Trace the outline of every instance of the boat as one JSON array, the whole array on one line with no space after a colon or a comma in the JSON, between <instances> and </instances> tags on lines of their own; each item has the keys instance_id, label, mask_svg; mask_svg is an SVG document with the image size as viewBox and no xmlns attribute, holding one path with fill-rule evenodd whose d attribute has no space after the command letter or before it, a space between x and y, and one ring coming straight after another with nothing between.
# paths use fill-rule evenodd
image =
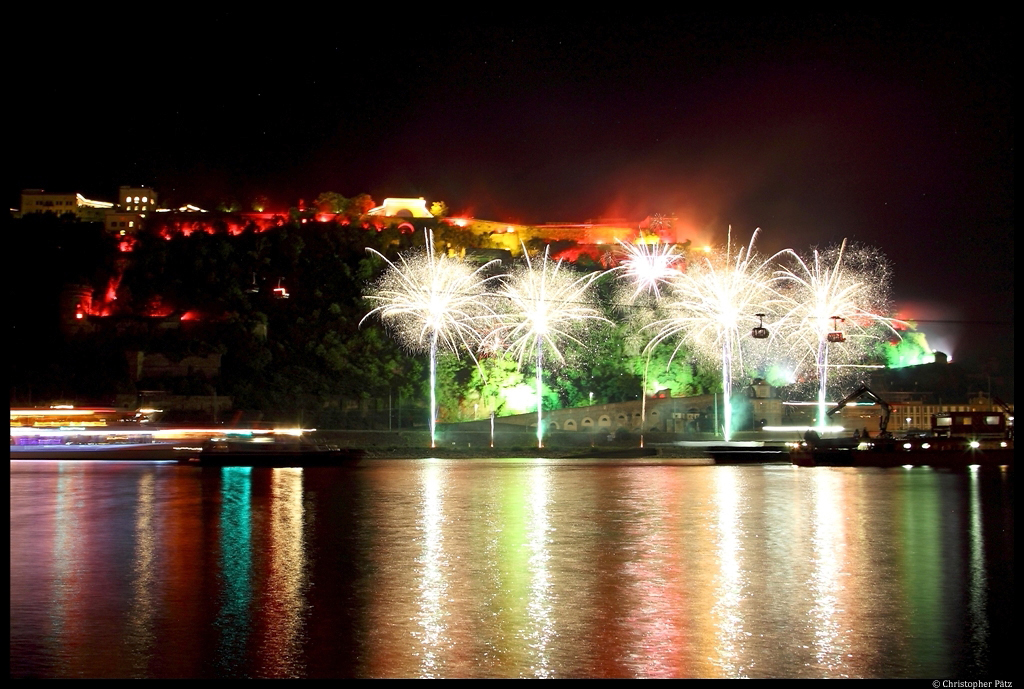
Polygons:
<instances>
[{"instance_id":1,"label":"boat","mask_svg":"<svg viewBox=\"0 0 1024 689\"><path fill-rule=\"evenodd\" d=\"M11 408L10 413L10 460L74 460L161 461L177 460L184 453L194 450L196 433L188 429L169 429L145 422L142 414L112 408L78 407L59 405L46 408Z\"/></svg>"},{"instance_id":2,"label":"boat","mask_svg":"<svg viewBox=\"0 0 1024 689\"><path fill-rule=\"evenodd\" d=\"M971 467L1013 469L1013 440L971 440L960 438L921 437L915 438L898 438L888 437L863 440L856 445L827 441L808 444L802 443L790 451L790 460L794 465L808 467L823 466L872 467L927 466L938 468L961 469Z\"/></svg>"},{"instance_id":3,"label":"boat","mask_svg":"<svg viewBox=\"0 0 1024 689\"><path fill-rule=\"evenodd\" d=\"M130 411L109 408L61 406L45 408L11 408L10 454L11 460L102 460L125 461L176 461L183 464L271 466L296 466L339 463L361 456L359 452L325 445L310 438L311 429L285 428L244 428L220 426L198 427L168 426L149 422L144 410Z\"/></svg>"},{"instance_id":4,"label":"boat","mask_svg":"<svg viewBox=\"0 0 1024 689\"><path fill-rule=\"evenodd\" d=\"M887 427L891 412L890 406L865 385L861 385L826 414L830 417L857 398L864 396L879 404L883 410L877 436L859 435L852 438L820 438L816 432L808 431L803 442L795 444L790 451L790 460L797 466L895 467L900 466L929 466L937 468L961 469L970 467L1012 469L1014 452L1012 425L1007 423L1008 413L969 411L937 414L932 417L932 428L929 433L899 438L888 432Z\"/></svg>"}]
</instances>

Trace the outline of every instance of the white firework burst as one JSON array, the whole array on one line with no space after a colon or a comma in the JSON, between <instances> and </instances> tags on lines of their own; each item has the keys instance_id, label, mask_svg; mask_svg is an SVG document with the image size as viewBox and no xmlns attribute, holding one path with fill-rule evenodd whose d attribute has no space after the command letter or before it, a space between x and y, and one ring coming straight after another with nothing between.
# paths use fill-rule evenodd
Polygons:
<instances>
[{"instance_id":1,"label":"white firework burst","mask_svg":"<svg viewBox=\"0 0 1024 689\"><path fill-rule=\"evenodd\" d=\"M430 416L431 447L436 445L436 357L439 349L446 349L457 354L463 349L475 360L474 350L488 330L494 326L496 315L488 298L488 284L502 276L486 276L487 272L496 260L476 268L457 258L434 252L432 232L427 231L425 251L400 256L396 264L374 249L366 249L383 259L388 265L381 278L367 289L366 298L376 305L359 323L376 314L400 343L412 352L429 352L431 401Z\"/></svg>"},{"instance_id":2,"label":"white firework burst","mask_svg":"<svg viewBox=\"0 0 1024 689\"><path fill-rule=\"evenodd\" d=\"M542 447L541 376L545 350L560 363L566 362L560 346L567 341L583 346L580 335L591 321L607 321L588 295L593 284L603 273L599 272L580 276L574 273L560 261L551 261L547 248L540 260L531 260L524 247L525 264L511 273L498 291L501 324L488 335L492 347L512 355L521 367L527 358L535 358L538 423L537 433L538 447Z\"/></svg>"},{"instance_id":3,"label":"white firework burst","mask_svg":"<svg viewBox=\"0 0 1024 689\"><path fill-rule=\"evenodd\" d=\"M619 308L630 307L644 302L648 305L656 304L662 298L662 292L680 273L684 266L685 258L674 244L662 243L657 240L653 242L625 243L619 239L621 258L616 270L620 270L619 277L629 286L618 291ZM641 415L640 446L644 447L644 429L646 425L646 405L648 372L650 360L650 353L648 349L642 377L641 386ZM635 311L632 319L637 320Z\"/></svg>"},{"instance_id":4,"label":"white firework burst","mask_svg":"<svg viewBox=\"0 0 1024 689\"><path fill-rule=\"evenodd\" d=\"M621 252L623 256L619 264L620 277L629 282L633 289L626 299L627 303L635 303L640 297L646 295L659 300L663 288L679 275L685 258L677 249L675 245L657 242L653 243L625 243L620 240Z\"/></svg>"},{"instance_id":5,"label":"white firework burst","mask_svg":"<svg viewBox=\"0 0 1024 689\"><path fill-rule=\"evenodd\" d=\"M662 302L664 316L643 328L654 333L647 346L648 351L665 341L677 339L676 353L685 343L694 354L719 364L721 368L725 410L724 431L725 439L729 440L732 434L731 395L733 372L737 365L742 371L744 352L753 344L749 337L750 328L760 325L757 313L771 313L778 297L773 288L770 265L775 256L765 259L754 252L754 245L760 230L755 230L746 249L739 248L734 254L731 245L731 231L724 251L716 251L690 261L686 270L673 279Z\"/></svg>"},{"instance_id":6,"label":"white firework burst","mask_svg":"<svg viewBox=\"0 0 1024 689\"><path fill-rule=\"evenodd\" d=\"M896 326L903 323L888 316L890 272L888 260L876 249L843 241L839 246L820 251L814 249L807 259L788 251L786 265L775 272L775 282L782 297L783 312L781 320L776 326L791 358L798 367L813 362L818 379L818 425L823 428L826 421L826 395L830 369L862 362L877 341L884 337L900 337Z\"/></svg>"}]
</instances>

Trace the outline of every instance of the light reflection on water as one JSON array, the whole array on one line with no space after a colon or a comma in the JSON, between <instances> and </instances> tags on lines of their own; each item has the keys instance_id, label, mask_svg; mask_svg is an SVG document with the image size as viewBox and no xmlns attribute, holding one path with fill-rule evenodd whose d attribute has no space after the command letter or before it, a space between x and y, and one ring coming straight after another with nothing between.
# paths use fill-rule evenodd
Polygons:
<instances>
[{"instance_id":1,"label":"light reflection on water","mask_svg":"<svg viewBox=\"0 0 1024 689\"><path fill-rule=\"evenodd\" d=\"M971 637L972 661L974 665L979 667L984 665L984 652L987 647L989 627L985 612L985 601L987 589L984 555L984 543L981 505L982 501L978 468L974 467L970 472L969 524L968 535L970 543L969 620Z\"/></svg>"},{"instance_id":2,"label":"light reflection on water","mask_svg":"<svg viewBox=\"0 0 1024 689\"><path fill-rule=\"evenodd\" d=\"M395 460L331 469L203 469L152 464L11 462L11 675L51 677L350 676L387 677L906 677L986 676L1006 665L1013 592L1013 475L905 470L799 469L782 466L721 467L548 460Z\"/></svg>"},{"instance_id":3,"label":"light reflection on water","mask_svg":"<svg viewBox=\"0 0 1024 689\"><path fill-rule=\"evenodd\" d=\"M253 558L251 514L251 468L229 467L223 470L219 522L219 554L217 571L220 575L221 593L214 625L218 630L218 674L228 676L244 674L245 653L251 630L251 599L253 595Z\"/></svg>"},{"instance_id":4,"label":"light reflection on water","mask_svg":"<svg viewBox=\"0 0 1024 689\"><path fill-rule=\"evenodd\" d=\"M746 594L746 576L741 559L744 554L740 544L742 497L736 484L737 467L724 467L714 475L715 492L715 520L718 573L711 611L717 635L715 662L717 676L734 677L747 677L745 645L744 616L741 606Z\"/></svg>"},{"instance_id":5,"label":"light reflection on water","mask_svg":"<svg viewBox=\"0 0 1024 689\"><path fill-rule=\"evenodd\" d=\"M131 662L131 677L146 677L156 641L153 623L156 611L154 596L159 580L158 559L159 548L155 509L155 477L150 472L138 476L138 486L135 525L135 552L130 585L130 599L125 638L128 646L127 655Z\"/></svg>"},{"instance_id":6,"label":"light reflection on water","mask_svg":"<svg viewBox=\"0 0 1024 689\"><path fill-rule=\"evenodd\" d=\"M811 583L813 602L810 614L815 634L813 651L815 663L826 677L850 676L846 666L847 650L844 585L845 544L846 501L839 475L833 472L816 472L811 487L813 493L812 552L813 573Z\"/></svg>"},{"instance_id":7,"label":"light reflection on water","mask_svg":"<svg viewBox=\"0 0 1024 689\"><path fill-rule=\"evenodd\" d=\"M268 528L268 567L265 585L257 589L262 620L258 656L261 662L255 674L261 677L301 677L303 673L302 645L304 637L305 595L308 584L305 542L303 533L304 513L302 484L303 470L296 468L277 468L272 470L271 486L270 521Z\"/></svg>"}]
</instances>

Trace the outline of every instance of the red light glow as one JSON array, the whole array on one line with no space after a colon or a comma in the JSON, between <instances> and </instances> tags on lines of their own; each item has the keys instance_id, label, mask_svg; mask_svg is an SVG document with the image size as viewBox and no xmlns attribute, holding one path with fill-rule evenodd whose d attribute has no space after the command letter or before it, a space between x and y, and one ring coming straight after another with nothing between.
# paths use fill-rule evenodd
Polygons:
<instances>
[{"instance_id":1,"label":"red light glow","mask_svg":"<svg viewBox=\"0 0 1024 689\"><path fill-rule=\"evenodd\" d=\"M594 245L581 245L575 247L569 248L552 255L552 259L556 261L564 261L570 263L577 263L581 257L585 256L596 263L602 263L605 259L605 253L599 249Z\"/></svg>"},{"instance_id":2,"label":"red light glow","mask_svg":"<svg viewBox=\"0 0 1024 689\"><path fill-rule=\"evenodd\" d=\"M144 310L144 315L148 317L157 318L165 318L173 313L173 308L169 305L164 303L160 296L154 296L149 302Z\"/></svg>"}]
</instances>

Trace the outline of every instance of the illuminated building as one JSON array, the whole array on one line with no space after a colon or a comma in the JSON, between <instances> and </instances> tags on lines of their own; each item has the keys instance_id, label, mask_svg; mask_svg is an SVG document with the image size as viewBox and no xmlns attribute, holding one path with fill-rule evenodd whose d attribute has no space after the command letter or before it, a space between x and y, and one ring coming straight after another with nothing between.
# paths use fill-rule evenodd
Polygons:
<instances>
[{"instance_id":1,"label":"illuminated building","mask_svg":"<svg viewBox=\"0 0 1024 689\"><path fill-rule=\"evenodd\" d=\"M382 205L368 210L366 215L373 216L415 218L434 218L427 208L425 198L386 198Z\"/></svg>"},{"instance_id":2,"label":"illuminated building","mask_svg":"<svg viewBox=\"0 0 1024 689\"><path fill-rule=\"evenodd\" d=\"M124 235L132 234L140 228L142 220L148 212L157 210L157 194L153 188L147 187L134 187L121 185L119 189L116 207L107 212L104 218L104 226L107 231L115 234Z\"/></svg>"},{"instance_id":3,"label":"illuminated building","mask_svg":"<svg viewBox=\"0 0 1024 689\"><path fill-rule=\"evenodd\" d=\"M535 225L502 222L465 217L449 217L442 221L480 236L486 236L493 248L505 249L516 255L520 252L520 244L536 238L545 242L572 241L580 245L588 245L598 249L602 247L614 248L618 241L629 242L636 240L638 232L649 241L658 240L669 243L684 243L687 239L681 230L674 227L671 219L649 217L639 223L631 222L622 218L601 218L580 223L547 223ZM576 260L577 256L559 256L571 261Z\"/></svg>"},{"instance_id":4,"label":"illuminated building","mask_svg":"<svg viewBox=\"0 0 1024 689\"><path fill-rule=\"evenodd\" d=\"M119 186L117 206L118 211L126 211L145 212L157 209L157 194L153 188L145 187L141 187Z\"/></svg>"},{"instance_id":5,"label":"illuminated building","mask_svg":"<svg viewBox=\"0 0 1024 689\"><path fill-rule=\"evenodd\" d=\"M892 418L888 429L893 432L924 431L931 429L933 417L937 415L949 415L963 412L965 415L988 412L1001 418L1005 411L1012 429L1014 404L1009 404L1004 408L991 398L982 394L977 395L969 399L966 404L937 403L922 396L914 397L907 393L905 398L893 404ZM984 432L983 426L990 423L982 413L978 432Z\"/></svg>"},{"instance_id":6,"label":"illuminated building","mask_svg":"<svg viewBox=\"0 0 1024 689\"><path fill-rule=\"evenodd\" d=\"M104 218L104 223L105 229L109 232L122 235L134 233L140 226L142 216L138 213L121 212L112 210L107 212Z\"/></svg>"},{"instance_id":7,"label":"illuminated building","mask_svg":"<svg viewBox=\"0 0 1024 689\"><path fill-rule=\"evenodd\" d=\"M153 188L120 186L118 196L118 202L114 203L89 199L78 193L53 193L38 189L27 189L22 192L21 211L15 215L19 218L31 213L52 213L58 216L70 213L82 222L103 222L106 230L118 234L130 234L139 228L141 219L145 217L145 213L156 209L157 195Z\"/></svg>"},{"instance_id":8,"label":"illuminated building","mask_svg":"<svg viewBox=\"0 0 1024 689\"><path fill-rule=\"evenodd\" d=\"M15 217L23 217L27 214L34 213L52 213L58 216L70 213L80 220L86 222L103 222L105 212L113 207L113 203L88 199L79 193L54 193L39 189L25 189L21 195L21 210Z\"/></svg>"},{"instance_id":9,"label":"illuminated building","mask_svg":"<svg viewBox=\"0 0 1024 689\"><path fill-rule=\"evenodd\" d=\"M721 394L708 394L674 398L665 390L648 397L646 405L646 418L644 418L640 400L601 404L544 411L545 433L548 429L575 432L594 432L610 434L622 429L632 432L653 432L689 434L714 432L717 416L723 413ZM734 401L737 417L745 420L742 425L744 430L782 424L783 415L782 400L775 397L767 384L759 383L751 386L743 396L737 395ZM536 414L532 412L498 417L502 424L536 428ZM486 421L463 422L462 427L471 429L478 426L482 430Z\"/></svg>"}]
</instances>

